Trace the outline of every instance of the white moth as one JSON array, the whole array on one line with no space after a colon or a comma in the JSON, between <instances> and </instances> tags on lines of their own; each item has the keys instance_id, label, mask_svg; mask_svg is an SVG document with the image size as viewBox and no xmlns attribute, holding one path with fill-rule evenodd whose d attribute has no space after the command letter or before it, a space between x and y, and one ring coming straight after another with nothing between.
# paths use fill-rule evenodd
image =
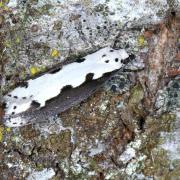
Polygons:
<instances>
[{"instance_id":1,"label":"white moth","mask_svg":"<svg viewBox=\"0 0 180 180\"><path fill-rule=\"evenodd\" d=\"M72 86L73 89L81 85L86 81L86 77L89 73L93 74L92 81L101 78L105 73L112 72L119 69L124 65L123 60L128 58L127 52L123 49L116 50L109 47L106 47L100 50L88 55L81 59L81 61L76 61L70 64L65 65L58 71L54 73L47 73L35 79L28 79L26 87L18 87L13 90L4 96L4 101L6 105L4 118L9 120L7 122L5 119L5 124L10 127L23 125L26 124L23 118L16 116L20 113L26 112L31 106L33 101L39 104L39 110L46 106L46 101L47 101L59 95L64 87L68 86Z\"/></svg>"}]
</instances>

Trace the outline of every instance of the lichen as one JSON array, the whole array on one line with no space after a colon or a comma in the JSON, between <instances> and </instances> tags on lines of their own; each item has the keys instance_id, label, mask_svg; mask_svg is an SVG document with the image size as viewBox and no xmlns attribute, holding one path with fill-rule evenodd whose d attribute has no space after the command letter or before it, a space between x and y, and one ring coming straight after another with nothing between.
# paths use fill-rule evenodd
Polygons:
<instances>
[{"instance_id":1,"label":"lichen","mask_svg":"<svg viewBox=\"0 0 180 180\"><path fill-rule=\"evenodd\" d=\"M138 37L138 45L141 47L145 46L146 42L145 41L144 35L143 37L142 35Z\"/></svg>"},{"instance_id":2,"label":"lichen","mask_svg":"<svg viewBox=\"0 0 180 180\"><path fill-rule=\"evenodd\" d=\"M0 124L0 173L2 179L24 179L36 173L47 172L49 167L55 174L52 179L159 179L178 179L180 175L179 151L179 117L178 113L180 105L179 82L179 71L174 68L179 68L177 49L180 40L176 31L179 27L174 27L175 18L174 13L178 18L179 0L164 1L109 0L60 1L56 0L26 1L2 0L0 4L0 39L0 63L1 68L0 77L1 95L10 90L17 82L28 78L48 69L62 61L88 54L108 45L114 46L116 48L123 47L131 54L135 55L135 61L140 62L144 65L140 68L130 63L132 68L117 73L105 86L86 101L60 114L60 117L49 119L49 123L32 125L26 127L9 129ZM165 46L159 43L166 39ZM168 27L162 33L162 26ZM161 33L168 35L161 39ZM173 18L173 23L169 18L169 13ZM30 68L36 67L32 74ZM160 45L152 57L155 48ZM161 58L154 58L158 53ZM103 145L103 148L99 148L98 144ZM159 63L158 67L153 65ZM172 70L168 71L170 65ZM156 80L153 79L157 73ZM2 113L0 108L0 117ZM171 60L175 57L175 61Z\"/></svg>"},{"instance_id":3,"label":"lichen","mask_svg":"<svg viewBox=\"0 0 180 180\"><path fill-rule=\"evenodd\" d=\"M51 52L51 56L54 58L56 58L60 56L60 52L58 50L54 49L52 49Z\"/></svg>"},{"instance_id":4,"label":"lichen","mask_svg":"<svg viewBox=\"0 0 180 180\"><path fill-rule=\"evenodd\" d=\"M30 68L31 75L33 76L37 74L38 72L38 68L34 66Z\"/></svg>"},{"instance_id":5,"label":"lichen","mask_svg":"<svg viewBox=\"0 0 180 180\"><path fill-rule=\"evenodd\" d=\"M0 126L0 142L4 141L3 140L4 128L5 127Z\"/></svg>"}]
</instances>

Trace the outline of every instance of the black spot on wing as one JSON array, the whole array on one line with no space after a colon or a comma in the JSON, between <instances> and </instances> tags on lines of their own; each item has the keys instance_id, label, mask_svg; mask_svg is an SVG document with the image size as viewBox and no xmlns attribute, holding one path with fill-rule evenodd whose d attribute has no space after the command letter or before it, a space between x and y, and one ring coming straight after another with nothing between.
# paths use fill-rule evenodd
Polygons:
<instances>
[{"instance_id":1,"label":"black spot on wing","mask_svg":"<svg viewBox=\"0 0 180 180\"><path fill-rule=\"evenodd\" d=\"M16 99L18 99L18 97L16 96L12 96Z\"/></svg>"},{"instance_id":2,"label":"black spot on wing","mask_svg":"<svg viewBox=\"0 0 180 180\"><path fill-rule=\"evenodd\" d=\"M103 54L102 57L106 57L106 54Z\"/></svg>"},{"instance_id":3,"label":"black spot on wing","mask_svg":"<svg viewBox=\"0 0 180 180\"><path fill-rule=\"evenodd\" d=\"M120 60L117 58L115 58L115 62L118 62Z\"/></svg>"},{"instance_id":4,"label":"black spot on wing","mask_svg":"<svg viewBox=\"0 0 180 180\"><path fill-rule=\"evenodd\" d=\"M85 58L79 58L74 62L80 63L85 61Z\"/></svg>"},{"instance_id":5,"label":"black spot on wing","mask_svg":"<svg viewBox=\"0 0 180 180\"><path fill-rule=\"evenodd\" d=\"M85 82L88 82L93 80L94 73L89 73L86 75L86 79Z\"/></svg>"},{"instance_id":6,"label":"black spot on wing","mask_svg":"<svg viewBox=\"0 0 180 180\"><path fill-rule=\"evenodd\" d=\"M109 63L109 60L106 60L105 63Z\"/></svg>"},{"instance_id":7,"label":"black spot on wing","mask_svg":"<svg viewBox=\"0 0 180 180\"><path fill-rule=\"evenodd\" d=\"M115 51L111 49L110 52L114 52Z\"/></svg>"},{"instance_id":8,"label":"black spot on wing","mask_svg":"<svg viewBox=\"0 0 180 180\"><path fill-rule=\"evenodd\" d=\"M33 100L31 104L32 108L39 108L40 107L40 103L38 103L38 102Z\"/></svg>"},{"instance_id":9,"label":"black spot on wing","mask_svg":"<svg viewBox=\"0 0 180 180\"><path fill-rule=\"evenodd\" d=\"M73 88L71 85L67 85L65 86L61 89L61 93L64 91L66 91Z\"/></svg>"}]
</instances>

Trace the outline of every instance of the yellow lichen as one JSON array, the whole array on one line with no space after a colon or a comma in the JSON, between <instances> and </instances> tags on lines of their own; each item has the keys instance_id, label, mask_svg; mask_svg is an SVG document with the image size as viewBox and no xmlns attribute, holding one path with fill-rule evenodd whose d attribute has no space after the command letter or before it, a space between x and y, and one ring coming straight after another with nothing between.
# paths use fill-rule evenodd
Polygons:
<instances>
[{"instance_id":1,"label":"yellow lichen","mask_svg":"<svg viewBox=\"0 0 180 180\"><path fill-rule=\"evenodd\" d=\"M144 36L140 35L138 38L138 45L140 46L144 46L145 44L145 40Z\"/></svg>"},{"instance_id":2,"label":"yellow lichen","mask_svg":"<svg viewBox=\"0 0 180 180\"><path fill-rule=\"evenodd\" d=\"M3 140L4 128L5 127L0 126L0 142L4 141Z\"/></svg>"},{"instance_id":3,"label":"yellow lichen","mask_svg":"<svg viewBox=\"0 0 180 180\"><path fill-rule=\"evenodd\" d=\"M20 38L18 36L16 39L16 43L19 44L20 42Z\"/></svg>"},{"instance_id":4,"label":"yellow lichen","mask_svg":"<svg viewBox=\"0 0 180 180\"><path fill-rule=\"evenodd\" d=\"M38 73L39 71L40 70L36 67L34 66L30 68L31 75L34 75Z\"/></svg>"},{"instance_id":5,"label":"yellow lichen","mask_svg":"<svg viewBox=\"0 0 180 180\"><path fill-rule=\"evenodd\" d=\"M50 53L51 57L55 58L60 56L60 52L58 50L54 49L51 50L51 55Z\"/></svg>"},{"instance_id":6,"label":"yellow lichen","mask_svg":"<svg viewBox=\"0 0 180 180\"><path fill-rule=\"evenodd\" d=\"M11 128L7 127L9 128L6 128L6 132L11 132Z\"/></svg>"},{"instance_id":7,"label":"yellow lichen","mask_svg":"<svg viewBox=\"0 0 180 180\"><path fill-rule=\"evenodd\" d=\"M0 8L4 9L5 10L9 10L9 8L5 5L10 1L8 0L0 0Z\"/></svg>"},{"instance_id":8,"label":"yellow lichen","mask_svg":"<svg viewBox=\"0 0 180 180\"><path fill-rule=\"evenodd\" d=\"M5 6L2 8L6 11L8 11L10 9L6 6Z\"/></svg>"},{"instance_id":9,"label":"yellow lichen","mask_svg":"<svg viewBox=\"0 0 180 180\"><path fill-rule=\"evenodd\" d=\"M47 70L45 66L39 66L41 67L33 66L30 68L30 72L32 76L33 76L41 72L43 72ZM22 75L23 77L23 74L25 79L26 77L26 72L25 71Z\"/></svg>"},{"instance_id":10,"label":"yellow lichen","mask_svg":"<svg viewBox=\"0 0 180 180\"><path fill-rule=\"evenodd\" d=\"M4 5L4 4L1 0L0 2L0 7L1 9Z\"/></svg>"}]
</instances>

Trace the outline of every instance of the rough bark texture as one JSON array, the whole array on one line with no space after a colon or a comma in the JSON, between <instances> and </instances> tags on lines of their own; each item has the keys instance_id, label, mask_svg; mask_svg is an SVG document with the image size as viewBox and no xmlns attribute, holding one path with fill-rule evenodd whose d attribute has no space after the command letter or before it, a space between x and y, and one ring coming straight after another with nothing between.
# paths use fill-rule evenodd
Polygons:
<instances>
[{"instance_id":1,"label":"rough bark texture","mask_svg":"<svg viewBox=\"0 0 180 180\"><path fill-rule=\"evenodd\" d=\"M179 14L180 4L179 0L141 0L77 0L73 1L39 0L29 0L25 1L17 0L1 0L0 5L0 73L1 97L18 83L24 79L37 75L55 66L61 61L68 61L73 58L87 54L107 45L124 48L131 54L135 54L136 58L122 71L120 71L97 92L85 101L54 118L48 117L48 123L36 124L18 128L7 128L1 122L0 127L0 174L2 179L79 179L176 179L180 178L180 138L180 71L179 67L180 61L180 12ZM0 107L0 117L3 117L3 107Z\"/></svg>"}]
</instances>

